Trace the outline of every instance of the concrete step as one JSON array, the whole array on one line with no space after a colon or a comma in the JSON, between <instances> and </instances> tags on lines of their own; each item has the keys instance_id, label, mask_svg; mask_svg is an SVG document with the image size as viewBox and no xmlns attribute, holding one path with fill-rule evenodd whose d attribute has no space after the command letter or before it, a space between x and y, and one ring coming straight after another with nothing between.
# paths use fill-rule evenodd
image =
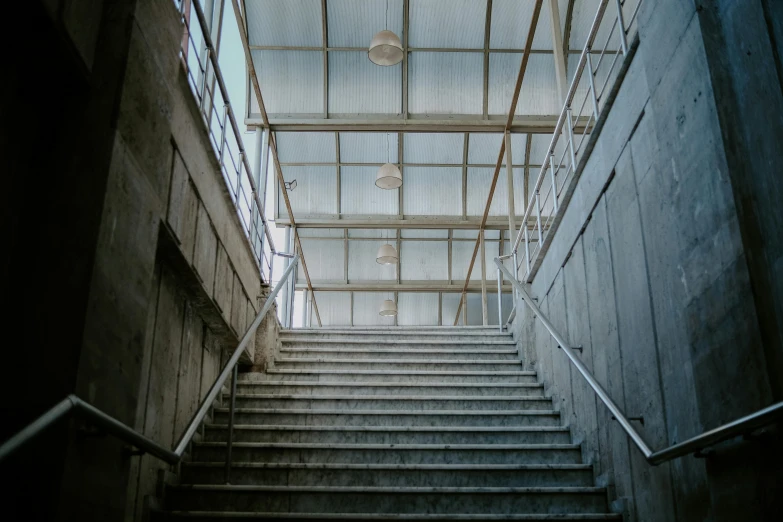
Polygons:
<instances>
[{"instance_id":1,"label":"concrete step","mask_svg":"<svg viewBox=\"0 0 783 522\"><path fill-rule=\"evenodd\" d=\"M403 383L537 383L535 372L518 370L498 371L489 371L485 369L481 371L445 370L400 370L378 369L367 370L342 368L337 370L323 369L308 369L272 368L267 371L262 378L279 381L325 381L346 383L372 381Z\"/></svg>"},{"instance_id":2,"label":"concrete step","mask_svg":"<svg viewBox=\"0 0 783 522\"><path fill-rule=\"evenodd\" d=\"M253 381L240 376L237 387L237 392L246 394L257 393L310 395L356 395L360 396L375 395L407 395L486 396L498 397L505 396L529 396L542 397L544 388L542 383L489 383L485 382L473 383L414 383L376 382L370 381L349 383L337 382L314 382Z\"/></svg>"},{"instance_id":3,"label":"concrete step","mask_svg":"<svg viewBox=\"0 0 783 522\"><path fill-rule=\"evenodd\" d=\"M506 514L497 515L491 514L383 514L361 513L279 513L257 512L199 511L174 511L170 512L152 511L152 522L187 520L195 520L201 522L232 522L238 519L247 520L262 520L266 522L324 522L328 521L373 522L401 521L406 522L486 522L508 521L531 522L549 522L622 521L621 514Z\"/></svg>"},{"instance_id":4,"label":"concrete step","mask_svg":"<svg viewBox=\"0 0 783 522\"><path fill-rule=\"evenodd\" d=\"M442 348L426 348L418 349L387 347L343 347L339 346L329 347L290 347L284 343L280 351L280 356L284 358L366 359L427 359L450 360L512 360L519 361L518 352L514 349L499 349L495 347L488 349Z\"/></svg>"},{"instance_id":5,"label":"concrete step","mask_svg":"<svg viewBox=\"0 0 783 522\"><path fill-rule=\"evenodd\" d=\"M235 424L272 425L346 426L468 426L560 426L560 416L558 412L545 410L502 410L480 411L438 410L421 411L399 410L358 410L347 412L343 410L321 410L316 413L308 409L252 409L236 408L235 413ZM228 408L214 408L214 423L219 424L228 424Z\"/></svg>"},{"instance_id":6,"label":"concrete step","mask_svg":"<svg viewBox=\"0 0 783 522\"><path fill-rule=\"evenodd\" d=\"M423 488L321 487L210 485L182 485L168 487L166 491L166 503L173 510L221 510L230 509L247 512L260 511L271 513L357 513L412 514L434 512L441 514L493 513L500 514L540 513L547 514L576 513L598 513L607 511L606 494L603 488L580 487L568 488Z\"/></svg>"},{"instance_id":7,"label":"concrete step","mask_svg":"<svg viewBox=\"0 0 783 522\"><path fill-rule=\"evenodd\" d=\"M232 462L316 463L389 464L575 464L581 463L580 446L571 444L561 445L512 445L490 444L462 445L434 444L410 445L378 444L331 444L309 443L234 443L232 447ZM198 442L193 445L193 462L226 462L226 443Z\"/></svg>"},{"instance_id":8,"label":"concrete step","mask_svg":"<svg viewBox=\"0 0 783 522\"><path fill-rule=\"evenodd\" d=\"M245 409L252 408L285 409L309 409L314 412L326 409L351 411L360 410L405 410L418 411L441 410L465 410L469 411L486 410L552 410L552 399L541 397L508 396L504 397L415 396L346 395L236 394L236 407Z\"/></svg>"},{"instance_id":9,"label":"concrete step","mask_svg":"<svg viewBox=\"0 0 783 522\"><path fill-rule=\"evenodd\" d=\"M422 338L408 339L402 336L394 335L381 338L369 337L328 337L324 338L297 336L280 337L281 345L285 347L332 347L336 346L347 347L383 348L394 347L417 349L469 348L473 349L512 348L516 349L516 342L511 337L488 338L481 336L452 339Z\"/></svg>"},{"instance_id":10,"label":"concrete step","mask_svg":"<svg viewBox=\"0 0 783 522\"><path fill-rule=\"evenodd\" d=\"M593 485L592 467L582 464L508 464L486 465L464 464L393 464L255 463L239 462L232 465L230 478L232 484L241 485L333 486L346 487L361 485L375 487L584 487ZM181 468L181 481L186 484L225 484L225 462L184 462Z\"/></svg>"},{"instance_id":11,"label":"concrete step","mask_svg":"<svg viewBox=\"0 0 783 522\"><path fill-rule=\"evenodd\" d=\"M513 427L426 427L358 426L354 427L336 426L274 426L234 425L234 442L318 443L375 444L571 444L570 431L566 428L557 426ZM206 424L204 440L208 442L225 442L227 438L227 424Z\"/></svg>"},{"instance_id":12,"label":"concrete step","mask_svg":"<svg viewBox=\"0 0 783 522\"><path fill-rule=\"evenodd\" d=\"M314 359L296 358L277 358L274 365L278 369L309 369L332 370L372 370L376 369L393 370L406 372L427 371L482 371L491 372L520 370L522 366L519 360L457 360L435 359L387 359L383 360L373 359L334 359L318 358Z\"/></svg>"}]
</instances>

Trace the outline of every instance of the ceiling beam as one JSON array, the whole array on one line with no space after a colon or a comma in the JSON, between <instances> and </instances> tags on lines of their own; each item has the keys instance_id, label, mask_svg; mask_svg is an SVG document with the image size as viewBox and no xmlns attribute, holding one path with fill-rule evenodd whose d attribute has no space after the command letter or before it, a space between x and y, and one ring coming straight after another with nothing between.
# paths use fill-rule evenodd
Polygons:
<instances>
[{"instance_id":1,"label":"ceiling beam","mask_svg":"<svg viewBox=\"0 0 783 522\"><path fill-rule=\"evenodd\" d=\"M492 0L487 0L486 4L485 23L485 27L483 57L483 99L482 103L484 120L488 118L488 102L489 80L489 52L491 23Z\"/></svg>"},{"instance_id":2,"label":"ceiling beam","mask_svg":"<svg viewBox=\"0 0 783 522\"><path fill-rule=\"evenodd\" d=\"M553 134L558 116L515 116L508 130L504 121L506 116L491 116L485 120L478 115L448 118L444 116L440 120L436 114L429 117L411 117L404 119L379 115L353 115L349 117L340 117L333 114L328 118L312 115L282 114L270 114L268 122L272 131L281 132L301 131L306 132L326 131L401 132L477 132L502 133L507 130L514 133ZM267 126L263 118L252 117L245 119L245 124L249 127ZM576 128L583 130L588 119L582 117Z\"/></svg>"},{"instance_id":3,"label":"ceiling beam","mask_svg":"<svg viewBox=\"0 0 783 522\"><path fill-rule=\"evenodd\" d=\"M403 37L402 41L403 49L402 74L402 115L406 120L408 117L408 63L409 21L409 0L403 0Z\"/></svg>"},{"instance_id":4,"label":"ceiling beam","mask_svg":"<svg viewBox=\"0 0 783 522\"><path fill-rule=\"evenodd\" d=\"M408 52L449 53L485 53L485 48L419 48L407 47ZM253 45L248 47L254 51L271 51L275 50L294 51L322 51L325 49L321 46L271 46ZM368 47L328 47L324 50L328 52L362 52L367 53ZM487 48L488 53L517 54L521 54L525 51L521 49L497 49ZM529 54L544 54L548 55L552 53L552 49L532 49ZM583 52L579 49L570 49L567 53L577 55ZM616 54L621 51L607 49L603 54ZM600 53L600 51L593 51L594 54Z\"/></svg>"},{"instance_id":5,"label":"ceiling beam","mask_svg":"<svg viewBox=\"0 0 783 522\"><path fill-rule=\"evenodd\" d=\"M561 21L558 0L549 0L551 29L553 46L554 64L559 95L559 102L564 103L568 91L566 69L565 55L563 52L563 37L561 31Z\"/></svg>"},{"instance_id":6,"label":"ceiling beam","mask_svg":"<svg viewBox=\"0 0 783 522\"><path fill-rule=\"evenodd\" d=\"M444 229L477 230L482 222L480 217L470 217L463 219L456 217L424 217L399 219L368 218L364 219L310 218L306 217L297 218L295 223L298 229L314 228L376 229ZM490 230L508 229L508 221L507 216L499 216L486 219L484 228ZM275 222L278 227L289 226L292 222L282 215ZM531 230L535 224L535 218L530 217L528 221L528 226Z\"/></svg>"},{"instance_id":7,"label":"ceiling beam","mask_svg":"<svg viewBox=\"0 0 783 522\"><path fill-rule=\"evenodd\" d=\"M328 54L327 50L328 46L328 39L327 16L326 12L327 8L326 4L326 0L321 0L322 41L323 63L323 114L325 118L328 117L328 98L329 92L328 69Z\"/></svg>"},{"instance_id":8,"label":"ceiling beam","mask_svg":"<svg viewBox=\"0 0 783 522\"><path fill-rule=\"evenodd\" d=\"M450 284L445 280L430 281L415 283L397 283L391 280L387 283L381 282L327 283L314 282L313 288L317 291L330 291L334 292L345 291L368 292L430 292L461 293L464 287L463 283L457 284ZM480 281L470 282L467 288L467 292L481 292ZM498 293L496 284L487 285L487 293ZM504 292L511 291L511 283L504 281ZM296 290L308 289L307 284L297 283Z\"/></svg>"}]
</instances>

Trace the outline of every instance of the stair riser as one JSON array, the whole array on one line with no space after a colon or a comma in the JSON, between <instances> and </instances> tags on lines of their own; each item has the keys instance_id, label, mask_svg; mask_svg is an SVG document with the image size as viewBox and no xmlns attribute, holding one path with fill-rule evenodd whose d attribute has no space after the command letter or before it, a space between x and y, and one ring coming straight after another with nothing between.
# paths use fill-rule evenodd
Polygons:
<instances>
[{"instance_id":1,"label":"stair riser","mask_svg":"<svg viewBox=\"0 0 783 522\"><path fill-rule=\"evenodd\" d=\"M309 514L296 515L259 513L249 516L243 513L241 519L268 522L333 522L337 520L355 522L376 522L393 520L408 522L475 522L498 522L498 518L491 515L471 515L468 520L463 516L458 514L451 516L429 515L425 514L407 515L403 518L392 515L378 515L360 516L354 515L349 518L343 514L322 516ZM622 522L622 516L615 514L604 514L576 515L572 516L539 514L541 515L526 515L524 519L509 516L501 519L507 521L517 520L527 522L588 522ZM178 521L182 520L202 522L236 522L237 517L230 514L203 512L180 512L166 513L155 511L151 513L151 522Z\"/></svg>"},{"instance_id":2,"label":"stair riser","mask_svg":"<svg viewBox=\"0 0 783 522\"><path fill-rule=\"evenodd\" d=\"M359 399L315 399L257 398L237 397L236 402L236 408L310 409L315 412L325 409L336 409L349 411L356 410L385 410L408 411L451 410L486 411L493 410L519 410L523 411L534 410L553 410L552 400L544 398L533 398L525 400L496 399L478 400L448 400L434 399L420 400L363 398Z\"/></svg>"},{"instance_id":3,"label":"stair riser","mask_svg":"<svg viewBox=\"0 0 783 522\"><path fill-rule=\"evenodd\" d=\"M378 470L348 469L278 469L233 467L231 471L231 483L240 485L341 486L396 487L586 487L592 485L593 477L590 469L492 470L483 469L473 470L396 470L392 469ZM186 484L225 484L225 471L223 465L214 467L182 466L182 481Z\"/></svg>"},{"instance_id":4,"label":"stair riser","mask_svg":"<svg viewBox=\"0 0 783 522\"><path fill-rule=\"evenodd\" d=\"M422 375L398 373L394 374L382 373L344 373L324 373L312 370L294 373L277 373L275 369L266 375L268 381L282 381L286 382L305 381L332 382L365 382L369 380L380 382L418 383L422 384L431 383L435 384L448 383L522 383L531 384L536 383L536 376L525 374L519 375L499 375L488 374L470 375L448 374L426 374Z\"/></svg>"},{"instance_id":5,"label":"stair riser","mask_svg":"<svg viewBox=\"0 0 783 522\"><path fill-rule=\"evenodd\" d=\"M283 333L279 336L282 342L313 342L324 341L328 343L342 342L347 341L351 343L360 342L396 342L417 344L430 342L439 343L449 342L454 343L470 343L485 344L489 342L513 342L513 337L506 333L500 334L496 331L488 332L478 332L462 334L426 333L425 334L407 331L400 331L390 334L364 333L341 334L337 333L302 334L295 334Z\"/></svg>"},{"instance_id":6,"label":"stair riser","mask_svg":"<svg viewBox=\"0 0 783 522\"><path fill-rule=\"evenodd\" d=\"M315 395L355 395L366 396L370 395L399 396L488 396L499 397L512 395L517 396L543 397L543 386L538 385L519 387L465 386L402 386L390 383L385 386L342 386L338 384L327 386L314 386L303 384L275 385L271 384L263 385L240 382L237 387L238 393L243 394Z\"/></svg>"},{"instance_id":7,"label":"stair riser","mask_svg":"<svg viewBox=\"0 0 783 522\"><path fill-rule=\"evenodd\" d=\"M560 426L560 419L558 414L546 415L489 415L419 415L391 414L385 415L340 413L342 414L288 413L253 413L237 411L235 417L235 424L272 425L347 426L479 426L487 427L506 426ZM228 415L227 410L218 410L215 415L215 423L227 425Z\"/></svg>"},{"instance_id":8,"label":"stair riser","mask_svg":"<svg viewBox=\"0 0 783 522\"><path fill-rule=\"evenodd\" d=\"M487 432L405 431L399 432L377 431L336 431L252 430L234 429L234 442L312 443L379 444L571 444L570 433L566 431L546 432ZM227 438L227 429L218 429L208 428L204 440L211 442L225 442Z\"/></svg>"},{"instance_id":9,"label":"stair riser","mask_svg":"<svg viewBox=\"0 0 783 522\"><path fill-rule=\"evenodd\" d=\"M426 363L404 362L378 361L367 362L366 360L343 360L339 361L329 360L321 360L315 361L302 359L301 361L294 360L288 361L276 360L275 365L276 369L314 370L380 370L406 372L411 371L482 371L486 372L505 371L521 371L522 367L518 360L507 363L486 362L482 363L474 362L457 362L453 363L441 362L430 362Z\"/></svg>"},{"instance_id":10,"label":"stair riser","mask_svg":"<svg viewBox=\"0 0 783 522\"><path fill-rule=\"evenodd\" d=\"M172 509L249 511L327 513L426 513L430 512L459 514L474 513L595 513L607 510L605 494L569 493L507 493L501 494L479 493L360 493L356 493L280 492L233 492L199 490L193 491L172 490L168 492L167 502Z\"/></svg>"},{"instance_id":11,"label":"stair riser","mask_svg":"<svg viewBox=\"0 0 783 522\"><path fill-rule=\"evenodd\" d=\"M452 351L445 353L434 351L405 349L396 351L375 349L349 351L337 349L322 350L306 349L290 350L285 344L280 353L280 357L288 359L317 359L321 358L328 359L368 359L375 360L398 359L435 359L443 361L456 360L474 360L479 361L492 360L519 361L519 357L516 351L510 353L506 350L462 351Z\"/></svg>"},{"instance_id":12,"label":"stair riser","mask_svg":"<svg viewBox=\"0 0 783 522\"><path fill-rule=\"evenodd\" d=\"M514 450L492 449L449 449L445 450L384 448L379 449L287 448L250 448L235 444L232 449L233 462L284 463L341 463L360 464L364 463L383 464L565 464L580 464L580 449L536 449ZM209 447L196 445L193 456L195 462L225 462L225 446Z\"/></svg>"}]
</instances>

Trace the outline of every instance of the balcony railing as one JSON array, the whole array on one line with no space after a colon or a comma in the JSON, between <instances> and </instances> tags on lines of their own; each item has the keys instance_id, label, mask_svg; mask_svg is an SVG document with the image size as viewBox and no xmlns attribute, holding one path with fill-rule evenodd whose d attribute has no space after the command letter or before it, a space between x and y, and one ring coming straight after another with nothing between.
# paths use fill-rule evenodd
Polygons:
<instances>
[{"instance_id":1,"label":"balcony railing","mask_svg":"<svg viewBox=\"0 0 783 522\"><path fill-rule=\"evenodd\" d=\"M273 239L270 233L264 212L263 191L259 191L257 173L255 178L244 146L225 82L218 63L218 57L210 35L209 27L201 6L197 0L173 0L180 13L184 29L180 52L181 63L186 72L191 91L198 105L214 153L219 163L222 175L264 281L271 284L273 256L276 252Z\"/></svg>"}]
</instances>

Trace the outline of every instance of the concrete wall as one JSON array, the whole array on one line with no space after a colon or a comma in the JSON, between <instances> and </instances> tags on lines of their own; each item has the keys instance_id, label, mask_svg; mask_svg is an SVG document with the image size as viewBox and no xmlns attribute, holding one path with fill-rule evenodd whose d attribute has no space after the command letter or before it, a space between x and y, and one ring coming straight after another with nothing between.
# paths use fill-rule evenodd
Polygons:
<instances>
[{"instance_id":1,"label":"concrete wall","mask_svg":"<svg viewBox=\"0 0 783 522\"><path fill-rule=\"evenodd\" d=\"M178 57L182 28L172 0L101 1L83 2L51 0L18 7L13 17L34 39L25 53L15 53L9 64L11 82L3 82L1 153L14 160L3 178L3 227L9 246L2 258L2 293L16 305L8 320L17 327L8 341L18 347L0 371L3 394L3 439L71 392L170 448L217 373L221 351L236 344L254 316L266 291L225 185ZM150 458L128 457L117 439L81 435L75 423L65 423L17 457L3 472L19 478L2 494L13 520L129 520L141 518L145 496L154 492L157 469L167 468ZM253 364L255 340L243 361ZM40 133L51 122L43 141Z\"/></svg>"},{"instance_id":2,"label":"concrete wall","mask_svg":"<svg viewBox=\"0 0 783 522\"><path fill-rule=\"evenodd\" d=\"M557 232L530 289L543 311L572 344L584 346L580 356L628 417L644 417L634 424L652 449L661 449L781 400L780 342L779 283L779 203L782 199L779 170L769 166L779 164L781 83L764 20L763 2L717 2L708 9L677 0L644 3L639 16L640 43ZM526 365L539 372L548 392L556 399L601 484L609 484L614 508L632 521L773 520L780 512L781 449L769 434L751 442L736 440L722 445L706 460L690 456L656 467L649 466L528 309L522 303L514 327ZM751 43L765 56L745 60ZM763 107L750 108L761 94ZM749 30L745 19L752 20L757 31ZM738 171L742 159L751 163Z\"/></svg>"}]
</instances>

